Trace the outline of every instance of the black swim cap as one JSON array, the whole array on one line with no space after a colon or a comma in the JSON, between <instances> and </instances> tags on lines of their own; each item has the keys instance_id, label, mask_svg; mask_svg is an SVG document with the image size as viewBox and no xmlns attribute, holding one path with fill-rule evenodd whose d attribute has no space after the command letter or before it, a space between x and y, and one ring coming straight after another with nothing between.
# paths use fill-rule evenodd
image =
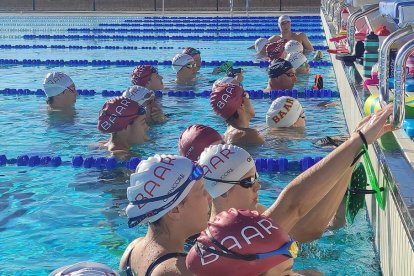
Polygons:
<instances>
[{"instance_id":1,"label":"black swim cap","mask_svg":"<svg viewBox=\"0 0 414 276\"><path fill-rule=\"evenodd\" d=\"M268 74L269 78L275 78L280 76L284 73L293 68L292 64L290 62L280 58L271 62L271 63L268 68Z\"/></svg>"}]
</instances>

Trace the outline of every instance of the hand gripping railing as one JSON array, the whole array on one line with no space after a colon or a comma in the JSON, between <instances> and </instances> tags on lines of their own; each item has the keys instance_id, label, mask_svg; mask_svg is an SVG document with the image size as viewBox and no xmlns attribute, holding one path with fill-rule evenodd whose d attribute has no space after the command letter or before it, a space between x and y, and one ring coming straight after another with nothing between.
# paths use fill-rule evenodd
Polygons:
<instances>
[{"instance_id":1,"label":"hand gripping railing","mask_svg":"<svg viewBox=\"0 0 414 276\"><path fill-rule=\"evenodd\" d=\"M389 59L391 45L396 41L405 36L413 32L413 29L411 25L409 25L406 27L398 30L392 33L386 37L381 46L379 52L379 70L378 74L379 80L379 94L381 105L384 106L388 104L389 100L389 86L388 82L389 72Z\"/></svg>"},{"instance_id":2,"label":"hand gripping railing","mask_svg":"<svg viewBox=\"0 0 414 276\"><path fill-rule=\"evenodd\" d=\"M347 28L348 46L351 53L353 51L354 43L355 37L354 39L355 33L355 24L356 20L366 15L379 9L379 5L378 4L375 4L371 5L365 5L351 14L348 19L347 22Z\"/></svg>"},{"instance_id":3,"label":"hand gripping railing","mask_svg":"<svg viewBox=\"0 0 414 276\"><path fill-rule=\"evenodd\" d=\"M394 77L395 84L394 85L394 95L393 108L392 123L395 128L401 127L404 120L405 114L405 82L406 74L405 65L408 58L414 48L414 40L410 40L401 47L397 54L395 62Z\"/></svg>"}]
</instances>

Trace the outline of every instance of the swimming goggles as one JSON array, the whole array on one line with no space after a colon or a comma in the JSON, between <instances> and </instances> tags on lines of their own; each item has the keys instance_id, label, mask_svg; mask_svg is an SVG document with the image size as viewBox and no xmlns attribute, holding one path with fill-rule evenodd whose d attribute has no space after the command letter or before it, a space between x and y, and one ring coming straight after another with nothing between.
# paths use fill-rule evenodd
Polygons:
<instances>
[{"instance_id":1,"label":"swimming goggles","mask_svg":"<svg viewBox=\"0 0 414 276\"><path fill-rule=\"evenodd\" d=\"M292 258L296 258L299 250L298 246L296 242L290 238L290 240L279 248L275 250L269 252L252 254L241 254L231 250L227 248L214 238L207 227L205 231L205 232L212 243L220 249L219 251L215 249L204 245L197 241L196 244L196 250L199 256L203 256L201 249L208 252L221 256L228 258L241 260L250 261L258 260L279 255L283 255Z\"/></svg>"},{"instance_id":2,"label":"swimming goggles","mask_svg":"<svg viewBox=\"0 0 414 276\"><path fill-rule=\"evenodd\" d=\"M302 108L302 111L300 115L299 114L299 118L305 119L305 117L306 119L305 112Z\"/></svg>"},{"instance_id":3,"label":"swimming goggles","mask_svg":"<svg viewBox=\"0 0 414 276\"><path fill-rule=\"evenodd\" d=\"M191 182L199 180L202 178L204 173L202 167L194 163L193 167L192 172L186 181L178 188L172 192L162 196L150 198L147 198L140 200L131 201L130 203L134 205L141 205L146 204L152 202L157 202L169 199L168 203L162 206L151 211L141 215L133 218L129 218L128 223L129 229L137 225L145 219L154 216L163 211L167 209L176 202L181 195ZM133 182L133 176L130 182Z\"/></svg>"},{"instance_id":4,"label":"swimming goggles","mask_svg":"<svg viewBox=\"0 0 414 276\"><path fill-rule=\"evenodd\" d=\"M260 175L256 172L254 176L249 177L242 179L238 181L230 181L219 179L210 178L205 176L204 177L205 179L217 182L228 184L239 185L242 187L247 189L252 187L258 180L259 176Z\"/></svg>"},{"instance_id":5,"label":"swimming goggles","mask_svg":"<svg viewBox=\"0 0 414 276\"><path fill-rule=\"evenodd\" d=\"M243 71L243 69L241 68L233 68L231 67L227 70L226 75L229 77L233 77L233 79L236 75L237 74L242 73Z\"/></svg>"},{"instance_id":6,"label":"swimming goggles","mask_svg":"<svg viewBox=\"0 0 414 276\"><path fill-rule=\"evenodd\" d=\"M298 67L300 68L305 68L309 65L307 64L309 63L305 62Z\"/></svg>"},{"instance_id":7,"label":"swimming goggles","mask_svg":"<svg viewBox=\"0 0 414 276\"><path fill-rule=\"evenodd\" d=\"M196 67L198 66L194 63L190 63L183 66L184 67L191 69Z\"/></svg>"},{"instance_id":8,"label":"swimming goggles","mask_svg":"<svg viewBox=\"0 0 414 276\"><path fill-rule=\"evenodd\" d=\"M282 73L284 74L290 78L296 77L296 73L289 72L291 73Z\"/></svg>"}]
</instances>

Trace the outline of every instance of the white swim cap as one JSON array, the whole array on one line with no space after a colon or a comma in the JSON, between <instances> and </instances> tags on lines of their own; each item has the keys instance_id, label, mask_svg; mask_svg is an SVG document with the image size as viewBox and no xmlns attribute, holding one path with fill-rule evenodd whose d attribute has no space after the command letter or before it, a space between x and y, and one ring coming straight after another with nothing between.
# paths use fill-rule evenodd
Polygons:
<instances>
[{"instance_id":1,"label":"white swim cap","mask_svg":"<svg viewBox=\"0 0 414 276\"><path fill-rule=\"evenodd\" d=\"M74 85L74 83L70 77L65 74L61 72L51 72L46 75L46 76L43 82L43 85L46 96L49 97L55 96L61 93L66 90L66 89L72 85Z\"/></svg>"},{"instance_id":2,"label":"white swim cap","mask_svg":"<svg viewBox=\"0 0 414 276\"><path fill-rule=\"evenodd\" d=\"M262 38L258 38L255 42L255 49L257 53L260 53L262 50L267 44L269 42L268 39L264 38L260 37Z\"/></svg>"},{"instance_id":3,"label":"white swim cap","mask_svg":"<svg viewBox=\"0 0 414 276\"><path fill-rule=\"evenodd\" d=\"M291 40L287 42L284 47L285 47L285 51L289 54L295 52L303 52L303 47L302 43L299 42L295 40Z\"/></svg>"},{"instance_id":4,"label":"white swim cap","mask_svg":"<svg viewBox=\"0 0 414 276\"><path fill-rule=\"evenodd\" d=\"M181 54L176 54L172 60L172 65L175 72L179 72L184 66L191 62L195 62L192 56L191 56L187 54L179 53Z\"/></svg>"},{"instance_id":5,"label":"white swim cap","mask_svg":"<svg viewBox=\"0 0 414 276\"><path fill-rule=\"evenodd\" d=\"M214 91L217 86L223 84L234 84L233 81L235 81L235 78L231 77L223 77L218 79L213 83L212 87L212 91Z\"/></svg>"},{"instance_id":6,"label":"white swim cap","mask_svg":"<svg viewBox=\"0 0 414 276\"><path fill-rule=\"evenodd\" d=\"M269 127L277 128L284 127L289 127L293 125L297 121L303 110L303 109L299 101L292 97L287 96L283 96L273 101L266 115L266 122Z\"/></svg>"},{"instance_id":7,"label":"white swim cap","mask_svg":"<svg viewBox=\"0 0 414 276\"><path fill-rule=\"evenodd\" d=\"M203 151L199 159L199 165L203 168L205 177L230 181L237 181L255 166L254 158L245 150L236 146L228 144L220 144L218 145L213 145ZM205 188L214 199L225 193L232 188L234 184L223 183L205 179L204 186Z\"/></svg>"},{"instance_id":8,"label":"white swim cap","mask_svg":"<svg viewBox=\"0 0 414 276\"><path fill-rule=\"evenodd\" d=\"M131 174L130 179L130 187L127 188L127 197L130 202L126 209L126 213L129 219L128 223L129 227L133 227L139 224L156 221L179 204L187 195L190 191L196 180L201 179L203 175L202 167L197 166L196 168L190 159L181 156L173 155L156 155L138 163L135 173Z\"/></svg>"},{"instance_id":9,"label":"white swim cap","mask_svg":"<svg viewBox=\"0 0 414 276\"><path fill-rule=\"evenodd\" d=\"M155 98L155 96L154 92L144 87L136 85L133 85L128 88L123 92L122 96L130 99L137 102L141 105L143 105L149 100L151 100Z\"/></svg>"},{"instance_id":10,"label":"white swim cap","mask_svg":"<svg viewBox=\"0 0 414 276\"><path fill-rule=\"evenodd\" d=\"M289 61L292 65L294 69L298 69L303 63L307 62L307 59L305 55L299 52L292 52L294 53L290 53L287 57L286 60Z\"/></svg>"},{"instance_id":11,"label":"white swim cap","mask_svg":"<svg viewBox=\"0 0 414 276\"><path fill-rule=\"evenodd\" d=\"M85 261L83 262L79 262L72 265L65 266L57 269L50 273L49 276L69 276L67 275L74 276L115 276L120 275L108 266L100 263L94 262Z\"/></svg>"},{"instance_id":12,"label":"white swim cap","mask_svg":"<svg viewBox=\"0 0 414 276\"><path fill-rule=\"evenodd\" d=\"M291 22L291 20L289 16L287 15L283 15L279 17L278 20L278 25L280 29L280 26L282 22L287 22L285 21Z\"/></svg>"}]
</instances>

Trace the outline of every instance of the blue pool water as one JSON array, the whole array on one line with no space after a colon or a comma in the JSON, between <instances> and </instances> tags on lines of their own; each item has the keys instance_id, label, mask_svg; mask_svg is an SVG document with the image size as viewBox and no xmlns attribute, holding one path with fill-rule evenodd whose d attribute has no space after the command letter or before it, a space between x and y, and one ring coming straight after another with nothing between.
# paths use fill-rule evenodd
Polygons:
<instances>
[{"instance_id":1,"label":"blue pool water","mask_svg":"<svg viewBox=\"0 0 414 276\"><path fill-rule=\"evenodd\" d=\"M0 269L0 275L44 275L56 268L66 264L84 260L92 260L105 263L116 269L121 255L128 243L147 231L144 226L131 229L127 228L127 220L122 211L127 204L126 195L130 171L121 168L111 171L80 168L76 169L69 166L51 167L18 167L14 164L0 167ZM201 49L205 61L221 60L258 61L253 51L247 49L254 41L243 40L233 41L198 41L184 40L164 41L68 40L23 40L24 34L69 34L67 28L104 28L98 24L110 23L119 24L132 17L0 17L2 44L21 45L71 45L84 46L99 45L154 47L154 49L122 50L34 49L0 49L1 59L50 59L117 60L169 60L184 47L189 46ZM107 99L98 93L95 97L79 96L76 105L76 114L69 118L61 118L47 114L44 97L32 95L0 95L1 153L12 159L20 155L61 156L63 161L70 161L74 155L93 156L108 156L107 152L89 146L108 137L97 132L96 125L99 110ZM295 261L295 269L314 268L328 275L379 275L380 271L377 258L373 248L371 229L363 211L358 215L355 223L340 230L326 233L322 239L304 246L301 257ZM322 148L314 143L314 139L330 135L344 135L348 134L339 98L332 98L339 106L331 108L321 108L316 105L324 99L301 99L306 112L306 130L295 139L277 139L265 129L264 116L270 104L270 99L252 99L256 112L252 125L263 131L266 137L265 146L248 148L254 157L272 158L283 157L296 161L304 156L326 156L332 148ZM113 90L124 90L130 84L130 76L133 66L70 66L60 67L9 65L0 65L0 89L11 88L36 90L42 87L43 77L51 70L60 70L72 77L78 89ZM150 131L151 141L135 149L143 158L158 153L177 153L177 141L180 134L189 124L200 123L207 124L223 133L226 128L222 120L213 114L207 98L196 97L192 99L163 96L160 100L169 118L167 123L152 127ZM262 187L259 200L269 206L281 191L299 172L261 173ZM257 66L244 66L245 78L243 84L246 90L256 90L266 88L266 70ZM325 88L337 90L333 67L312 68L310 77L301 77L299 84L296 88L301 91L312 86L314 74L323 74ZM209 90L215 77L210 74L212 67L203 67L197 85L190 89L198 92ZM174 72L170 66L158 66L160 73L164 78L167 90L185 90L174 84ZM316 45L326 45L322 38L311 42ZM256 35L246 30L245 35ZM324 59L330 61L326 54Z\"/></svg>"}]
</instances>

